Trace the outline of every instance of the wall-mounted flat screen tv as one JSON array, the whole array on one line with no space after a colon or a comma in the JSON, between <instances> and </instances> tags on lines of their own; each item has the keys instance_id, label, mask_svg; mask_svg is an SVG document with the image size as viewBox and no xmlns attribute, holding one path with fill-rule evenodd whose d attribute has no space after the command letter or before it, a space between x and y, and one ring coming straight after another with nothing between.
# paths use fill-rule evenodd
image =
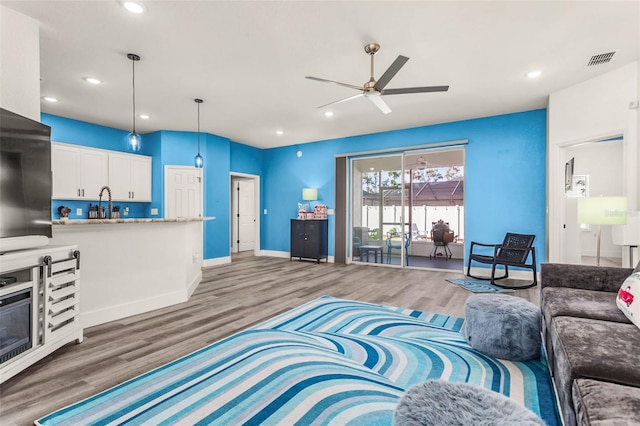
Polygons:
<instances>
[{"instance_id":1,"label":"wall-mounted flat screen tv","mask_svg":"<svg viewBox=\"0 0 640 426\"><path fill-rule=\"evenodd\" d=\"M52 234L51 215L51 199L52 189L50 127L4 109L0 107L0 239L30 236L45 236L51 238Z\"/></svg>"}]
</instances>

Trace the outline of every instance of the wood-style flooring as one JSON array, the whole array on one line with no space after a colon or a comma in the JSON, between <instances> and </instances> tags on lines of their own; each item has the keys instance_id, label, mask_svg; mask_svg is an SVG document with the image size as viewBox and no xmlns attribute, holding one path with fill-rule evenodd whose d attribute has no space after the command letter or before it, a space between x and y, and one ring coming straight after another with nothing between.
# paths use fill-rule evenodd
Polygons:
<instances>
[{"instance_id":1,"label":"wood-style flooring","mask_svg":"<svg viewBox=\"0 0 640 426\"><path fill-rule=\"evenodd\" d=\"M464 303L471 293L444 280L450 277L463 277L460 273L426 271L362 265L327 264L268 257L254 257L250 254L235 255L231 264L204 269L202 281L188 302L86 329L84 343L69 344L14 377L0 386L0 425L32 425L35 419L171 361L218 340L323 295L459 316L464 316ZM538 304L539 287L510 293Z\"/></svg>"}]
</instances>

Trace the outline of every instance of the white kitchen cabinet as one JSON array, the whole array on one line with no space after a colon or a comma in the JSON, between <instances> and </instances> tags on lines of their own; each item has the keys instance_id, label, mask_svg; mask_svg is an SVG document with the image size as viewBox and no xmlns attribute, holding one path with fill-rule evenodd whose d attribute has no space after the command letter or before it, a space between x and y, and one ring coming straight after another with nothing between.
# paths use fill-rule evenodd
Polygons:
<instances>
[{"instance_id":1,"label":"white kitchen cabinet","mask_svg":"<svg viewBox=\"0 0 640 426\"><path fill-rule=\"evenodd\" d=\"M108 184L108 156L106 151L96 149L84 148L72 145L52 142L51 149L53 182L52 199L75 199L98 200L101 187Z\"/></svg>"},{"instance_id":2,"label":"white kitchen cabinet","mask_svg":"<svg viewBox=\"0 0 640 426\"><path fill-rule=\"evenodd\" d=\"M126 201L147 202L151 202L151 157L131 154L124 154L109 152L109 186L112 192L112 199L115 201Z\"/></svg>"}]
</instances>

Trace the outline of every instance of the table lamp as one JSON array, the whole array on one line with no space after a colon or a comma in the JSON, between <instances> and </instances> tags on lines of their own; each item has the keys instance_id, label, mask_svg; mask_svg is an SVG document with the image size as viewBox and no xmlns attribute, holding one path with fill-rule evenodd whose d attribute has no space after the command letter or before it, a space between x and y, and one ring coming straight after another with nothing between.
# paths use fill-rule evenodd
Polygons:
<instances>
[{"instance_id":1,"label":"table lamp","mask_svg":"<svg viewBox=\"0 0 640 426\"><path fill-rule=\"evenodd\" d=\"M303 188L302 193L302 199L305 201L316 201L318 198L317 188ZM311 208L311 203L309 203Z\"/></svg>"},{"instance_id":2,"label":"table lamp","mask_svg":"<svg viewBox=\"0 0 640 426\"><path fill-rule=\"evenodd\" d=\"M627 197L587 197L578 199L578 222L584 224L592 224L597 225L597 266L600 266L601 228L602 225L626 225Z\"/></svg>"}]
</instances>

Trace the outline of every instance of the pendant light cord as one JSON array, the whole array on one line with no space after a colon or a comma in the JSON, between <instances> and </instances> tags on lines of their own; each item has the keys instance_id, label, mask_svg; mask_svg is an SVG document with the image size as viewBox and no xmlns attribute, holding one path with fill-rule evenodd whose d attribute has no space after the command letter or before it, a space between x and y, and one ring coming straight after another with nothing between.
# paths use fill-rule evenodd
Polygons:
<instances>
[{"instance_id":1,"label":"pendant light cord","mask_svg":"<svg viewBox=\"0 0 640 426\"><path fill-rule=\"evenodd\" d=\"M197 106L197 117L198 135L198 155L200 155L200 103L198 103Z\"/></svg>"},{"instance_id":2,"label":"pendant light cord","mask_svg":"<svg viewBox=\"0 0 640 426\"><path fill-rule=\"evenodd\" d=\"M133 84L132 82L133 90L133 132L135 135L136 131L136 123L135 116L136 112L135 103L135 60L132 60L132 66Z\"/></svg>"}]
</instances>

